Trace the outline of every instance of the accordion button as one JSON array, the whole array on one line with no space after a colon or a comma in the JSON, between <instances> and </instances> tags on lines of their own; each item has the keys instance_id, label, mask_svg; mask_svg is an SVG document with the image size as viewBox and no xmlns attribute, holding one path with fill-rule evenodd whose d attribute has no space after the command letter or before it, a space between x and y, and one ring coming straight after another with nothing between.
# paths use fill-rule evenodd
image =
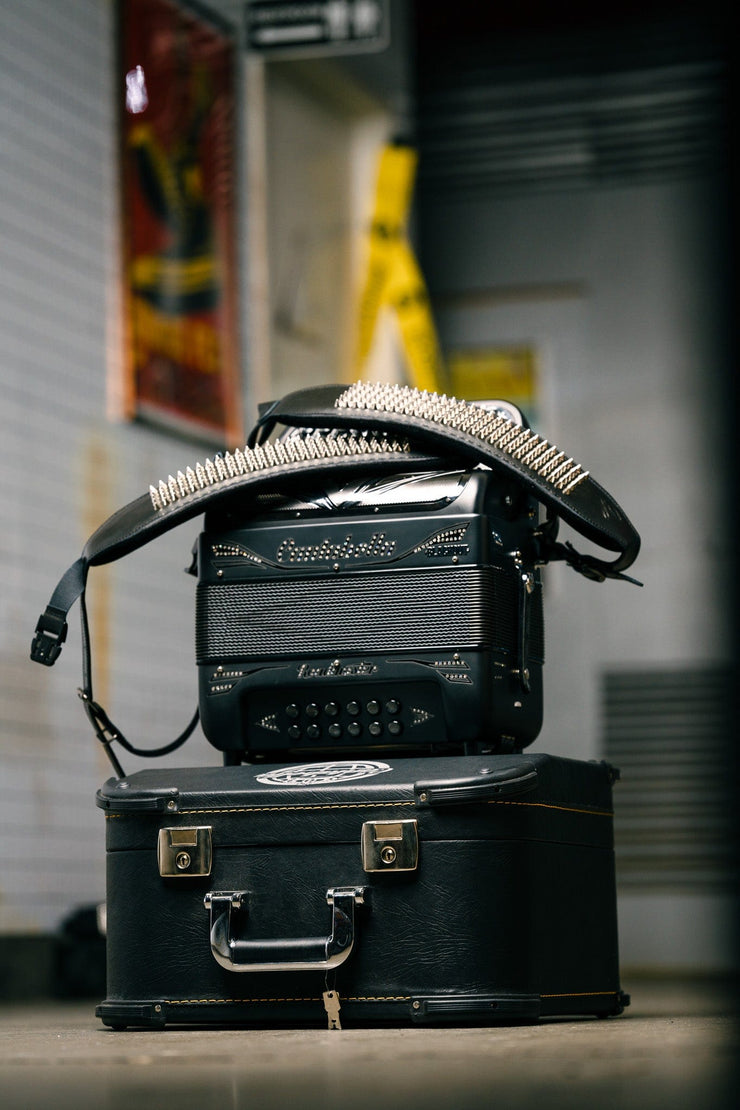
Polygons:
<instances>
[{"instance_id":1,"label":"accordion button","mask_svg":"<svg viewBox=\"0 0 740 1110\"><path fill-rule=\"evenodd\" d=\"M334 739L341 737L343 731L341 725L337 723L332 723L328 728L328 732L330 736Z\"/></svg>"},{"instance_id":2,"label":"accordion button","mask_svg":"<svg viewBox=\"0 0 740 1110\"><path fill-rule=\"evenodd\" d=\"M367 704L366 708L369 714L374 716L380 714L381 706L379 701L375 699L371 699Z\"/></svg>"},{"instance_id":3,"label":"accordion button","mask_svg":"<svg viewBox=\"0 0 740 1110\"><path fill-rule=\"evenodd\" d=\"M335 702L330 702L325 705L324 710L327 716L335 717L339 714L340 708L339 704Z\"/></svg>"},{"instance_id":4,"label":"accordion button","mask_svg":"<svg viewBox=\"0 0 740 1110\"><path fill-rule=\"evenodd\" d=\"M368 727L368 730L371 736L376 737L380 736L383 731L383 726L381 722L377 721L372 721Z\"/></svg>"},{"instance_id":5,"label":"accordion button","mask_svg":"<svg viewBox=\"0 0 740 1110\"><path fill-rule=\"evenodd\" d=\"M292 703L287 706L285 711L287 716L293 719L297 718L300 714L300 709L298 705L294 703Z\"/></svg>"},{"instance_id":6,"label":"accordion button","mask_svg":"<svg viewBox=\"0 0 740 1110\"><path fill-rule=\"evenodd\" d=\"M321 734L321 730L319 726L315 724L311 724L306 728L306 733L309 739L315 740L320 738Z\"/></svg>"},{"instance_id":7,"label":"accordion button","mask_svg":"<svg viewBox=\"0 0 740 1110\"><path fill-rule=\"evenodd\" d=\"M296 725L291 725L287 730L289 738L293 740L298 740L301 736L301 729Z\"/></svg>"},{"instance_id":8,"label":"accordion button","mask_svg":"<svg viewBox=\"0 0 740 1110\"><path fill-rule=\"evenodd\" d=\"M348 734L353 737L358 737L362 732L362 726L358 721L353 721L349 723L347 728Z\"/></svg>"},{"instance_id":9,"label":"accordion button","mask_svg":"<svg viewBox=\"0 0 740 1110\"><path fill-rule=\"evenodd\" d=\"M401 722L397 720L391 720L388 725L388 731L391 735L396 736L400 735L403 730L403 726Z\"/></svg>"},{"instance_id":10,"label":"accordion button","mask_svg":"<svg viewBox=\"0 0 740 1110\"><path fill-rule=\"evenodd\" d=\"M306 706L305 712L307 717L311 718L315 718L319 716L320 712L320 708L316 703L311 703Z\"/></svg>"},{"instance_id":11,"label":"accordion button","mask_svg":"<svg viewBox=\"0 0 740 1110\"><path fill-rule=\"evenodd\" d=\"M394 715L398 713L401 707L400 703L398 699L393 698L388 700L385 704L385 709L389 714Z\"/></svg>"},{"instance_id":12,"label":"accordion button","mask_svg":"<svg viewBox=\"0 0 740 1110\"><path fill-rule=\"evenodd\" d=\"M356 716L360 714L361 710L361 706L359 702L353 700L348 703L346 707L348 713L352 716Z\"/></svg>"}]
</instances>

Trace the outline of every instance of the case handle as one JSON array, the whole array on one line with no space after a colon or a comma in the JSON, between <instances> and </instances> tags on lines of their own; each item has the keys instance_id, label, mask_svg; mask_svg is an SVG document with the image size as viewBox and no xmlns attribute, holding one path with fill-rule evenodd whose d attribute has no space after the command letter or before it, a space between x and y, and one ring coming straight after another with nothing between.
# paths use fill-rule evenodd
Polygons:
<instances>
[{"instance_id":1,"label":"case handle","mask_svg":"<svg viewBox=\"0 0 740 1110\"><path fill-rule=\"evenodd\" d=\"M326 893L326 901L332 908L331 933L328 937L247 940L236 937L236 919L242 912L246 913L247 891L209 892L204 896L204 905L210 912L210 941L212 954L217 963L227 970L235 972L317 971L335 969L348 958L354 946L354 906L364 902L364 888L360 887L330 888Z\"/></svg>"}]
</instances>

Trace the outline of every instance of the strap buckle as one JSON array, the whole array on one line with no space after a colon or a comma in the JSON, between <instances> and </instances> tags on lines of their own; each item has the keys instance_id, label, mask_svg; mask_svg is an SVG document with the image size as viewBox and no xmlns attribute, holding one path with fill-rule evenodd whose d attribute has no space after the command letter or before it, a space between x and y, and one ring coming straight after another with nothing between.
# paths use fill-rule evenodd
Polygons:
<instances>
[{"instance_id":1,"label":"strap buckle","mask_svg":"<svg viewBox=\"0 0 740 1110\"><path fill-rule=\"evenodd\" d=\"M36 662L48 666L52 666L61 652L63 643L66 639L68 628L65 615L48 607L39 618L31 648L30 658Z\"/></svg>"}]
</instances>

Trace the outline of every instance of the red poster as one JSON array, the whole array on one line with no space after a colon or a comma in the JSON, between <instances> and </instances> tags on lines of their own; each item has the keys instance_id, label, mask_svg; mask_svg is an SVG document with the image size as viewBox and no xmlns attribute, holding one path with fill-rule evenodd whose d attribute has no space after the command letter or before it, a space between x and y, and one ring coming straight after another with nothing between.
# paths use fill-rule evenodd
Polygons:
<instances>
[{"instance_id":1,"label":"red poster","mask_svg":"<svg viewBox=\"0 0 740 1110\"><path fill-rule=\"evenodd\" d=\"M124 275L127 360L126 415L152 420L185 432L232 446L243 439L241 400L237 365L234 92L234 45L227 29L200 9L169 0L121 0L121 96L125 99L122 128Z\"/></svg>"}]
</instances>

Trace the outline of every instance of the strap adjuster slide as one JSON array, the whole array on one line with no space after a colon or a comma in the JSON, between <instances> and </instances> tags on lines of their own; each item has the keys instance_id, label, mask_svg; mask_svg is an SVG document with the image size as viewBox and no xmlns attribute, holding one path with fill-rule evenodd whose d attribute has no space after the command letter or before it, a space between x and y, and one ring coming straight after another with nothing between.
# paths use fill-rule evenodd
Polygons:
<instances>
[{"instance_id":1,"label":"strap adjuster slide","mask_svg":"<svg viewBox=\"0 0 740 1110\"><path fill-rule=\"evenodd\" d=\"M46 666L52 666L61 652L63 643L66 639L68 628L65 615L48 607L40 617L37 624L30 654L31 660Z\"/></svg>"}]
</instances>

